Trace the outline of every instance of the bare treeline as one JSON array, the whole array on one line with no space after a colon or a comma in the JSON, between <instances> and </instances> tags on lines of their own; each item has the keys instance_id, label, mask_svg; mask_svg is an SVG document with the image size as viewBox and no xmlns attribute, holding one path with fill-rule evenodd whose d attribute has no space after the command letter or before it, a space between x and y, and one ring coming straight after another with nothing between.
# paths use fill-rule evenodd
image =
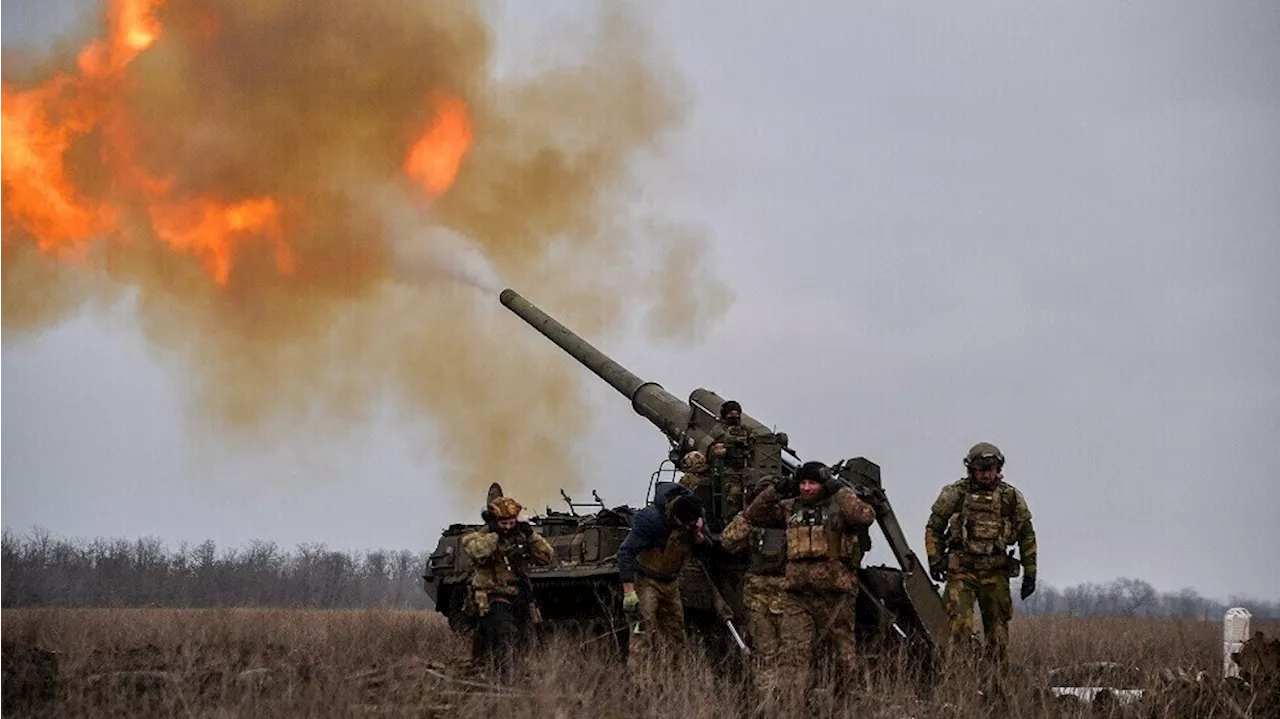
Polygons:
<instances>
[{"instance_id":1,"label":"bare treeline","mask_svg":"<svg viewBox=\"0 0 1280 719\"><path fill-rule=\"evenodd\" d=\"M428 552L382 550L359 552L339 552L318 544L303 544L288 552L271 542L255 541L242 548L219 548L211 541L169 549L157 538L74 540L54 537L38 528L21 537L5 529L2 544L0 602L4 607L66 606L73 607L199 607L428 608L432 605L421 584ZM1061 589L1043 584L1027 601L1017 601L1017 612L1030 615L1196 619L1219 620L1228 606L1245 606L1258 618L1280 619L1280 602L1233 596L1226 602L1203 597L1191 588L1162 593L1143 580L1123 578L1102 584L1087 583Z\"/></svg>"},{"instance_id":2,"label":"bare treeline","mask_svg":"<svg viewBox=\"0 0 1280 719\"><path fill-rule=\"evenodd\" d=\"M1080 617L1119 617L1220 620L1227 608L1240 606L1248 609L1254 617L1268 619L1280 619L1280 601L1271 601L1236 595L1230 596L1226 602L1201 596L1197 591L1190 587L1162 593L1143 579L1120 578L1104 584L1085 583L1061 589L1042 585L1026 601L1018 601L1016 594L1018 580L1014 580L1015 602L1018 612L1034 615L1060 615Z\"/></svg>"},{"instance_id":3,"label":"bare treeline","mask_svg":"<svg viewBox=\"0 0 1280 719\"><path fill-rule=\"evenodd\" d=\"M421 580L427 557L425 552L377 550L356 553L335 551L322 544L305 544L287 552L271 542L254 541L241 548L219 548L211 541L169 549L157 538L76 540L56 538L39 529L20 537L5 529L2 542L0 603L4 608L43 606L90 607L197 607L431 608Z\"/></svg>"}]
</instances>

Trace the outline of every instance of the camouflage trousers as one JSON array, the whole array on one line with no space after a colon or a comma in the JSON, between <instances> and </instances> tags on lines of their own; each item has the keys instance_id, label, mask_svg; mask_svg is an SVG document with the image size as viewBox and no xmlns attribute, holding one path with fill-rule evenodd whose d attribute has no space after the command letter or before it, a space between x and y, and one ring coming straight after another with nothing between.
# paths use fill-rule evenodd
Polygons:
<instances>
[{"instance_id":1,"label":"camouflage trousers","mask_svg":"<svg viewBox=\"0 0 1280 719\"><path fill-rule=\"evenodd\" d=\"M756 701L761 704L763 715L775 714L779 707L788 705L786 699L795 689L795 679L790 676L782 658L785 624L783 618L788 615L799 616L804 610L785 588L785 576L746 574L744 586L744 602L747 614L747 637L751 650L751 679Z\"/></svg>"},{"instance_id":2,"label":"camouflage trousers","mask_svg":"<svg viewBox=\"0 0 1280 719\"><path fill-rule=\"evenodd\" d=\"M639 575L634 584L639 599L638 615L627 618L632 624L628 645L628 666L633 670L679 653L684 644L685 634L683 610L678 581L662 582ZM638 634L635 624L638 618L639 624Z\"/></svg>"},{"instance_id":3,"label":"camouflage trousers","mask_svg":"<svg viewBox=\"0 0 1280 719\"><path fill-rule=\"evenodd\" d=\"M1008 632L1008 623L1012 617L1013 611L1009 576L1003 571L978 571L962 568L948 570L943 602L950 619L950 632L953 645L960 648L968 643L973 632L974 604L976 600L980 611L989 656L1001 662L1007 658Z\"/></svg>"},{"instance_id":4,"label":"camouflage trousers","mask_svg":"<svg viewBox=\"0 0 1280 719\"><path fill-rule=\"evenodd\" d=\"M852 592L788 592L769 608L775 618L779 640L778 657L779 672L771 681L781 688L804 692L816 678L814 671L820 664L819 648L826 648L830 663L831 677L838 692L860 678L862 668L855 651L856 590Z\"/></svg>"}]
</instances>

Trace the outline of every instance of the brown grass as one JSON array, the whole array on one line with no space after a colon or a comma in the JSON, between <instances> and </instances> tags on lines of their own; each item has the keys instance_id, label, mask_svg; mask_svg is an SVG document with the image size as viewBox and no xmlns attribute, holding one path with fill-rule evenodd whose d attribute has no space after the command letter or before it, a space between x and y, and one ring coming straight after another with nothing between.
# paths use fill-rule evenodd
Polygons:
<instances>
[{"instance_id":1,"label":"brown grass","mask_svg":"<svg viewBox=\"0 0 1280 719\"><path fill-rule=\"evenodd\" d=\"M350 716L637 717L645 716L748 717L757 704L742 682L715 672L711 659L695 651L678 669L671 663L629 681L624 665L596 653L578 637L554 637L537 650L517 688L488 687L485 679L461 668L470 649L466 639L451 634L438 614L420 611L196 610L5 610L2 619L6 670L4 714L35 716L329 717ZM894 657L874 666L840 707L842 715L940 717L997 716L1079 716L1080 709L1060 706L1045 692L1050 668L1094 661L1129 663L1142 670L1136 680L1150 687L1159 670L1178 667L1218 674L1221 625L1209 622L1018 617L1011 628L1011 655L1015 668L998 684L987 672L949 671L928 691L918 691L909 680L914 667ZM59 653L58 694L26 711L19 699L36 667L25 651L32 645ZM1181 716L1189 709L1159 708L1146 716ZM1278 627L1258 625L1273 635Z\"/></svg>"}]
</instances>

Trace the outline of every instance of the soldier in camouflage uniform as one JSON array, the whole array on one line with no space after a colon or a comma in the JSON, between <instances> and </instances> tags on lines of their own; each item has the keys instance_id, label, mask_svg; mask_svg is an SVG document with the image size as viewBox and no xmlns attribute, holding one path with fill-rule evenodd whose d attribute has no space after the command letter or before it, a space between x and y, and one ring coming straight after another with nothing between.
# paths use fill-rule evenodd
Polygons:
<instances>
[{"instance_id":1,"label":"soldier in camouflage uniform","mask_svg":"<svg viewBox=\"0 0 1280 719\"><path fill-rule=\"evenodd\" d=\"M727 400L720 407L720 425L714 433L710 448L714 471L720 481L720 490L724 496L723 522L727 522L744 507L743 498L748 482L749 469L755 465L754 432L741 424L741 404L734 400Z\"/></svg>"},{"instance_id":2,"label":"soldier in camouflage uniform","mask_svg":"<svg viewBox=\"0 0 1280 719\"><path fill-rule=\"evenodd\" d=\"M711 467L703 453L695 450L685 454L681 461L681 469L685 472L678 481L698 498L704 507L713 507L713 480ZM718 531L722 528L711 526L710 531Z\"/></svg>"},{"instance_id":3,"label":"soldier in camouflage uniform","mask_svg":"<svg viewBox=\"0 0 1280 719\"><path fill-rule=\"evenodd\" d=\"M517 649L525 643L533 626L539 620L525 572L529 561L542 565L550 564L555 556L553 546L526 522L518 520L522 506L511 498L499 496L491 501L483 516L487 526L463 536L460 546L475 567L470 580L475 612L479 619L480 656L473 659L494 663L502 681L509 681L513 673Z\"/></svg>"},{"instance_id":4,"label":"soldier in camouflage uniform","mask_svg":"<svg viewBox=\"0 0 1280 719\"><path fill-rule=\"evenodd\" d=\"M852 490L831 475L829 468L819 462L806 462L790 478L765 487L744 512L746 521L756 527L785 527L786 558L783 578L786 600L775 605L780 638L779 661L787 686L807 688L818 642L827 640L832 648L834 676L844 678L859 676L861 669L854 644L855 612L861 552L860 532L875 521L875 510L856 496ZM838 681L837 689L843 688L848 681Z\"/></svg>"},{"instance_id":5,"label":"soldier in camouflage uniform","mask_svg":"<svg viewBox=\"0 0 1280 719\"><path fill-rule=\"evenodd\" d=\"M747 639L751 647L751 679L756 698L761 704L763 715L772 715L781 707L787 706L786 696L798 688L787 681L781 655L784 628L782 618L786 615L800 615L804 610L786 590L785 581L786 549L786 530L782 527L755 527L748 523L745 512L735 515L721 534L721 549L730 554L748 553L748 561L743 588L743 597L746 611ZM747 493L748 507L767 483L760 483Z\"/></svg>"},{"instance_id":6,"label":"soldier in camouflage uniform","mask_svg":"<svg viewBox=\"0 0 1280 719\"><path fill-rule=\"evenodd\" d=\"M967 642L972 635L973 605L976 600L980 609L989 656L1003 663L1007 657L1008 623L1013 613L1009 579L1019 573L1019 560L1005 553L1006 547L1018 543L1022 576L1020 595L1024 600L1035 591L1037 570L1037 545L1028 504L1020 491L1003 481L1004 456L996 446L984 442L974 445L963 460L969 476L944 487L934 504L926 527L925 544L931 575L936 581L945 582L944 601L950 617L953 644Z\"/></svg>"}]
</instances>

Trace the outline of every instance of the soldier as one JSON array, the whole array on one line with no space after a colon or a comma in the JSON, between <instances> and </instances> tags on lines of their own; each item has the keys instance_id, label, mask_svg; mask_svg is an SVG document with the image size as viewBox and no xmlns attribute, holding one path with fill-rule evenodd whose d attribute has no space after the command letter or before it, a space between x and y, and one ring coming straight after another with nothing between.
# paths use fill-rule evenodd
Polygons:
<instances>
[{"instance_id":1,"label":"soldier","mask_svg":"<svg viewBox=\"0 0 1280 719\"><path fill-rule=\"evenodd\" d=\"M755 464L753 440L754 432L741 424L742 407L736 400L726 400L720 408L720 427L716 431L710 448L720 482L720 490L724 496L723 521L727 522L737 513L743 509L743 495L748 484L747 473Z\"/></svg>"},{"instance_id":2,"label":"soldier","mask_svg":"<svg viewBox=\"0 0 1280 719\"><path fill-rule=\"evenodd\" d=\"M855 610L862 550L858 534L875 521L875 510L830 473L829 468L819 462L805 462L792 477L764 488L743 514L754 527L785 527L786 554L784 584L789 603L783 604L779 618L781 635L780 662L792 687L808 687L809 669L814 662L816 642L828 639L833 646L835 677L856 676L860 669L854 648ZM846 683L839 682L836 689L842 689Z\"/></svg>"},{"instance_id":3,"label":"soldier","mask_svg":"<svg viewBox=\"0 0 1280 719\"><path fill-rule=\"evenodd\" d=\"M1036 590L1037 546L1029 508L1021 492L1003 481L1004 457L998 447L981 441L970 449L963 462L969 476L943 488L932 507L925 534L925 544L931 575L936 581L945 582L944 602L951 619L952 643L967 642L972 634L973 606L976 599L980 609L989 656L1003 664L1007 655L1007 624L1013 613L1009 579L1019 573L1019 560L1004 552L1007 546L1018 543L1023 578L1020 593L1024 600Z\"/></svg>"},{"instance_id":4,"label":"soldier","mask_svg":"<svg viewBox=\"0 0 1280 719\"><path fill-rule=\"evenodd\" d=\"M629 614L639 613L639 633L632 633L629 645L629 663L634 668L660 646L670 650L683 647L685 633L683 609L679 591L678 576L691 556L707 557L712 547L711 538L706 534L702 505L683 485L673 482L664 482L656 485L653 502L635 515L631 530L618 550L617 565L624 596L623 609Z\"/></svg>"},{"instance_id":5,"label":"soldier","mask_svg":"<svg viewBox=\"0 0 1280 719\"><path fill-rule=\"evenodd\" d=\"M751 680L756 699L762 703L762 715L771 715L787 705L786 697L795 687L787 682L780 659L784 627L784 615L800 615L804 610L787 591L785 586L786 530L782 527L756 527L750 524L744 512L736 515L721 534L721 549L730 554L748 553L748 560L743 589L743 599L746 610L747 633L752 652ZM768 482L762 482L753 487L746 498L748 507Z\"/></svg>"},{"instance_id":6,"label":"soldier","mask_svg":"<svg viewBox=\"0 0 1280 719\"><path fill-rule=\"evenodd\" d=\"M681 468L684 472L679 482L695 494L699 488L706 487L711 484L711 468L704 454L695 450L687 453L681 460Z\"/></svg>"},{"instance_id":7,"label":"soldier","mask_svg":"<svg viewBox=\"0 0 1280 719\"><path fill-rule=\"evenodd\" d=\"M471 580L472 595L479 624L481 659L496 663L499 678L506 683L513 676L517 648L525 644L532 627L539 619L527 573L527 565L530 560L539 565L549 565L554 557L554 550L551 544L525 521L518 520L522 506L511 498L499 496L491 500L485 513L481 513L487 526L464 535L460 545L475 567Z\"/></svg>"}]
</instances>

